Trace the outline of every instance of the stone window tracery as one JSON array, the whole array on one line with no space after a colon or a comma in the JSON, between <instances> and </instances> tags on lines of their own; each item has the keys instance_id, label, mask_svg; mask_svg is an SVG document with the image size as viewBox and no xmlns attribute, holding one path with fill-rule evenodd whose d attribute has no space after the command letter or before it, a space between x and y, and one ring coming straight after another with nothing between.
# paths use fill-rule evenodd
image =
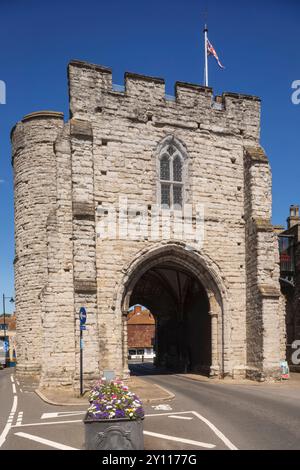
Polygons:
<instances>
[{"instance_id":1,"label":"stone window tracery","mask_svg":"<svg viewBox=\"0 0 300 470\"><path fill-rule=\"evenodd\" d=\"M184 180L183 176L184 164L184 158L177 146L172 144L168 144L161 153L159 165L160 183L160 203L163 208L177 209L181 209L184 201Z\"/></svg>"}]
</instances>

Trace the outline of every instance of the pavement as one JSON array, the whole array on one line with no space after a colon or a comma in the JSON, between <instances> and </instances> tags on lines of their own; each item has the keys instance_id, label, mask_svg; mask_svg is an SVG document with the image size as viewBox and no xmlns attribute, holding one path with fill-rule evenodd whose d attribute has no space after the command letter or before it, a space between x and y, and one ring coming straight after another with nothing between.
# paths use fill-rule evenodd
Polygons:
<instances>
[{"instance_id":1,"label":"pavement","mask_svg":"<svg viewBox=\"0 0 300 470\"><path fill-rule=\"evenodd\" d=\"M168 374L145 364L132 366L133 379L137 385L147 390L149 400L151 393L161 392L160 386L175 396L168 400L160 400L161 396L155 396L156 402L145 402L144 438L146 450L185 450L202 451L248 449L271 450L275 449L288 450L300 449L300 375L293 375L290 381L279 383L252 383L219 382L184 375ZM84 428L83 419L86 412L86 402L64 405L53 405L42 400L35 392L36 384L19 380L15 377L13 369L0 370L0 450L84 449Z\"/></svg>"},{"instance_id":2,"label":"pavement","mask_svg":"<svg viewBox=\"0 0 300 470\"><path fill-rule=\"evenodd\" d=\"M126 382L130 390L134 392L140 399L144 403L160 402L172 399L174 398L174 394L170 392L165 388L160 385L153 383L150 384L136 376L131 376ZM81 397L77 397L70 391L58 389L40 389L36 388L35 391L38 396L45 402L53 405L62 406L84 405L88 406L88 399L87 397L88 393L86 393Z\"/></svg>"}]
</instances>

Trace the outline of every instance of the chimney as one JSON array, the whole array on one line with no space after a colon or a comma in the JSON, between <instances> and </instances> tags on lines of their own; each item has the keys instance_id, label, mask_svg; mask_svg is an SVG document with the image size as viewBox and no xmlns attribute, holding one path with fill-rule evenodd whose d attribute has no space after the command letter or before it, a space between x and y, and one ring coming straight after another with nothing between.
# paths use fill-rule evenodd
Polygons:
<instances>
[{"instance_id":1,"label":"chimney","mask_svg":"<svg viewBox=\"0 0 300 470\"><path fill-rule=\"evenodd\" d=\"M288 229L289 229L294 226L300 224L299 211L299 205L291 205L290 208L290 215L287 219Z\"/></svg>"}]
</instances>

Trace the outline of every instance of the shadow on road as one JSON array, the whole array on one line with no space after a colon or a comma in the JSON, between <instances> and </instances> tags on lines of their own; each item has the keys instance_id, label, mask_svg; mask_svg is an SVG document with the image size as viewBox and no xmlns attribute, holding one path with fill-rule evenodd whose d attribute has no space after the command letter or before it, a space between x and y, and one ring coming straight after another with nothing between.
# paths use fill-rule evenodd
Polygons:
<instances>
[{"instance_id":1,"label":"shadow on road","mask_svg":"<svg viewBox=\"0 0 300 470\"><path fill-rule=\"evenodd\" d=\"M153 362L129 362L128 365L130 372L131 376L141 376L164 375L170 375L185 374L181 371L171 370L169 369L154 365ZM199 377L207 377L207 375L202 374L198 373Z\"/></svg>"}]
</instances>

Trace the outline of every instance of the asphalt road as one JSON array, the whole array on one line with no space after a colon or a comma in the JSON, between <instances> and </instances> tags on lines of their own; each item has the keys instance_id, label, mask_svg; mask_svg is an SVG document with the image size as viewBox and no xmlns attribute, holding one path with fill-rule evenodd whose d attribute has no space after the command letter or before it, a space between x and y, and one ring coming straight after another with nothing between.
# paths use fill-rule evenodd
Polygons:
<instances>
[{"instance_id":1,"label":"asphalt road","mask_svg":"<svg viewBox=\"0 0 300 470\"><path fill-rule=\"evenodd\" d=\"M144 423L146 449L186 450L251 449L300 449L300 385L291 387L287 384L265 385L238 385L195 381L182 376L158 374L154 375L147 375L151 368L150 364L141 366L133 366L136 372L144 374L143 380L154 382L166 388L177 396L173 400L145 406L146 416ZM84 449L84 427L82 420L86 410L86 406L55 406L44 403L34 392L35 384L21 383L15 379L11 368L0 372L0 449Z\"/></svg>"},{"instance_id":2,"label":"asphalt road","mask_svg":"<svg viewBox=\"0 0 300 470\"><path fill-rule=\"evenodd\" d=\"M238 449L250 449L269 450L278 449L285 450L300 449L300 388L290 387L286 384L246 385L228 385L200 382L185 378L169 375L157 376L142 377L167 388L176 395L175 403L171 406L178 411L186 409L197 411L222 431Z\"/></svg>"}]
</instances>

